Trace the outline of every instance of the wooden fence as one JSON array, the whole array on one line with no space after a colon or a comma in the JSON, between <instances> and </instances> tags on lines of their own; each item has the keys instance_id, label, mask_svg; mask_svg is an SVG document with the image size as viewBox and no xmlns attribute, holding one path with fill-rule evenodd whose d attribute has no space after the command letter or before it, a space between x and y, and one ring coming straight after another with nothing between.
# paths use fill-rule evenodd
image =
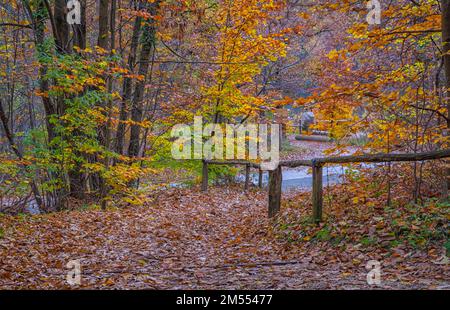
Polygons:
<instances>
[{"instance_id":1,"label":"wooden fence","mask_svg":"<svg viewBox=\"0 0 450 310\"><path fill-rule=\"evenodd\" d=\"M436 160L450 157L450 149L445 150L412 154L379 154L355 156L347 156L319 158L311 160L298 160L280 161L277 169L269 172L268 208L269 218L275 217L280 211L281 205L282 183L282 168L287 167L294 168L303 166L312 168L313 175L312 188L313 217L316 222L322 222L323 204L323 167L328 164L365 163L407 162ZM208 165L246 165L245 189L248 190L250 182L250 168L256 168L259 172L259 186L262 187L262 171L260 165L247 161L219 161L205 160L203 163L203 173L202 190L207 192L208 186Z\"/></svg>"},{"instance_id":2,"label":"wooden fence","mask_svg":"<svg viewBox=\"0 0 450 310\"><path fill-rule=\"evenodd\" d=\"M239 161L241 160L233 161L221 161L205 160L203 161L202 184L202 191L207 191L208 187L209 179L208 173L209 169L209 165L242 165L246 167L245 180L245 190L248 190L250 185L250 172L251 168L257 168L259 173L258 186L262 189L262 182L263 172L259 164L254 163L247 161Z\"/></svg>"}]
</instances>

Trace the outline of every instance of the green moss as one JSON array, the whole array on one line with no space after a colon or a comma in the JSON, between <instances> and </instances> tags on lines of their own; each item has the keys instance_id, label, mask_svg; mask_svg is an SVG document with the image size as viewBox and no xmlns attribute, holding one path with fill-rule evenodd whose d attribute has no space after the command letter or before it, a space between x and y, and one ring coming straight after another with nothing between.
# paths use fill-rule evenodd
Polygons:
<instances>
[{"instance_id":1,"label":"green moss","mask_svg":"<svg viewBox=\"0 0 450 310\"><path fill-rule=\"evenodd\" d=\"M327 227L325 227L321 229L321 230L316 233L315 238L322 241L329 241L331 238L331 232L329 228Z\"/></svg>"},{"instance_id":2,"label":"green moss","mask_svg":"<svg viewBox=\"0 0 450 310\"><path fill-rule=\"evenodd\" d=\"M377 243L377 239L376 238L365 236L367 237L363 237L360 241L360 242L363 246L368 247L373 245Z\"/></svg>"}]
</instances>

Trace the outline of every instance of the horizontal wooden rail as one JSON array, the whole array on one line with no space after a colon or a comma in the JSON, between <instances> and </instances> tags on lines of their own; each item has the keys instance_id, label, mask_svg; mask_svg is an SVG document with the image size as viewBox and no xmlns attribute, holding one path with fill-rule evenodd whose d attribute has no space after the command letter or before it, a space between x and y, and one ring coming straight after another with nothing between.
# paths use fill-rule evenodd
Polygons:
<instances>
[{"instance_id":1,"label":"horizontal wooden rail","mask_svg":"<svg viewBox=\"0 0 450 310\"><path fill-rule=\"evenodd\" d=\"M269 217L275 217L279 212L281 207L282 181L282 167L288 167L292 168L301 167L312 167L313 175L313 188L312 192L313 212L313 217L316 222L322 221L323 193L323 166L327 164L365 163L403 162L434 160L442 159L450 157L450 149L422 153L408 154L372 154L352 156L330 157L318 158L311 160L290 160L280 161L277 169L269 172ZM262 187L262 178L263 172L261 169L261 165L253 162L242 160L221 161L215 160L203 160L202 190L207 192L208 186L208 165L242 165L246 166L245 190L249 189L250 177L250 168L255 168L259 170L259 186Z\"/></svg>"},{"instance_id":2,"label":"horizontal wooden rail","mask_svg":"<svg viewBox=\"0 0 450 310\"><path fill-rule=\"evenodd\" d=\"M312 167L313 165L312 160L288 160L286 161L280 161L279 166L286 167L294 168L299 167Z\"/></svg>"},{"instance_id":3,"label":"horizontal wooden rail","mask_svg":"<svg viewBox=\"0 0 450 310\"><path fill-rule=\"evenodd\" d=\"M332 140L330 137L322 135L298 135L294 138L298 141L305 141L322 142L331 142Z\"/></svg>"},{"instance_id":4,"label":"horizontal wooden rail","mask_svg":"<svg viewBox=\"0 0 450 310\"><path fill-rule=\"evenodd\" d=\"M249 161L241 160L220 161L217 160L205 160L206 163L212 165L249 165L250 167L259 169L260 168L260 164L254 163Z\"/></svg>"},{"instance_id":5,"label":"horizontal wooden rail","mask_svg":"<svg viewBox=\"0 0 450 310\"><path fill-rule=\"evenodd\" d=\"M314 221L318 222L322 221L323 196L323 166L327 164L363 163L403 162L434 160L442 159L450 157L450 148L444 150L411 154L372 154L356 156L327 157L314 159L310 161L306 160L292 160L280 162L280 167L291 167L308 166L313 168L313 187L312 192L313 214ZM281 194L282 174L279 170L271 173L269 188L269 216L274 217L279 212L281 205Z\"/></svg>"},{"instance_id":6,"label":"horizontal wooden rail","mask_svg":"<svg viewBox=\"0 0 450 310\"><path fill-rule=\"evenodd\" d=\"M331 157L314 159L313 162L316 164L322 164L337 163L341 164L346 163L369 163L398 162L422 161L429 160L436 160L450 157L450 148L445 150L435 151L422 153L406 154L372 154L356 156L351 156Z\"/></svg>"}]
</instances>

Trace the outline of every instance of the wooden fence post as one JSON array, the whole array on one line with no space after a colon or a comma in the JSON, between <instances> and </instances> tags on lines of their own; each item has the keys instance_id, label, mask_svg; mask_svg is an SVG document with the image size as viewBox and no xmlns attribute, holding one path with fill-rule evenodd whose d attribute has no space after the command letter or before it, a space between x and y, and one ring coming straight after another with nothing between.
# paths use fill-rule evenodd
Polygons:
<instances>
[{"instance_id":1,"label":"wooden fence post","mask_svg":"<svg viewBox=\"0 0 450 310\"><path fill-rule=\"evenodd\" d=\"M246 165L245 180L245 191L248 191L250 182L250 165L248 164Z\"/></svg>"},{"instance_id":2,"label":"wooden fence post","mask_svg":"<svg viewBox=\"0 0 450 310\"><path fill-rule=\"evenodd\" d=\"M263 172L261 168L259 170L258 183L258 187L261 188L263 187Z\"/></svg>"},{"instance_id":3,"label":"wooden fence post","mask_svg":"<svg viewBox=\"0 0 450 310\"><path fill-rule=\"evenodd\" d=\"M313 218L316 223L322 222L322 217L323 195L323 170L322 165L313 163L313 189L312 193L313 211Z\"/></svg>"},{"instance_id":4,"label":"wooden fence post","mask_svg":"<svg viewBox=\"0 0 450 310\"><path fill-rule=\"evenodd\" d=\"M208 163L205 161L203 161L202 176L202 191L205 192L208 190Z\"/></svg>"},{"instance_id":5,"label":"wooden fence post","mask_svg":"<svg viewBox=\"0 0 450 310\"><path fill-rule=\"evenodd\" d=\"M279 152L283 151L282 150L283 144L283 125L281 124L279 124Z\"/></svg>"},{"instance_id":6,"label":"wooden fence post","mask_svg":"<svg viewBox=\"0 0 450 310\"><path fill-rule=\"evenodd\" d=\"M273 218L279 213L281 205L281 196L282 174L282 167L278 166L275 170L269 172L269 218Z\"/></svg>"}]
</instances>

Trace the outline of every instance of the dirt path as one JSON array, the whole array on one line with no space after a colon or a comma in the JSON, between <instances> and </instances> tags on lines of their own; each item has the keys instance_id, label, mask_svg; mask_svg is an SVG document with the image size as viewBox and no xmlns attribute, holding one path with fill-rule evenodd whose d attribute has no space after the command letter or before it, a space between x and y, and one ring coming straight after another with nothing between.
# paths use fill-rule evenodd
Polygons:
<instances>
[{"instance_id":1,"label":"dirt path","mask_svg":"<svg viewBox=\"0 0 450 310\"><path fill-rule=\"evenodd\" d=\"M332 142L303 141L305 140L300 141L295 139L295 135L290 135L288 138L290 144L298 149L286 155L283 159L290 160L301 159L305 160L323 157L326 156L325 151L332 149L336 147L336 143ZM355 153L358 147L348 146L342 149L341 149L339 153L334 152L334 154L345 155L349 155Z\"/></svg>"},{"instance_id":2,"label":"dirt path","mask_svg":"<svg viewBox=\"0 0 450 310\"><path fill-rule=\"evenodd\" d=\"M163 193L149 206L104 212L89 210L23 218L19 220L6 217L0 218L3 236L0 240L0 288L16 289L21 288L70 288L65 281L67 272L66 264L71 260L80 260L82 267L82 288L175 289L266 289L340 288L344 289L367 288L365 262L370 259L370 255L359 257L360 263L355 266L355 261L335 254L334 250L319 244L306 248L292 245L271 235L265 210L265 194L261 192L242 193L241 188L212 188L207 195L193 190L173 190ZM381 287L388 288L432 288L445 287L446 282L442 278L443 266L427 264L421 267L416 260L413 268L404 272L405 278L395 265L387 265L383 273L384 280ZM431 267L433 274L441 274L441 279L420 275L426 269L428 275Z\"/></svg>"}]
</instances>

